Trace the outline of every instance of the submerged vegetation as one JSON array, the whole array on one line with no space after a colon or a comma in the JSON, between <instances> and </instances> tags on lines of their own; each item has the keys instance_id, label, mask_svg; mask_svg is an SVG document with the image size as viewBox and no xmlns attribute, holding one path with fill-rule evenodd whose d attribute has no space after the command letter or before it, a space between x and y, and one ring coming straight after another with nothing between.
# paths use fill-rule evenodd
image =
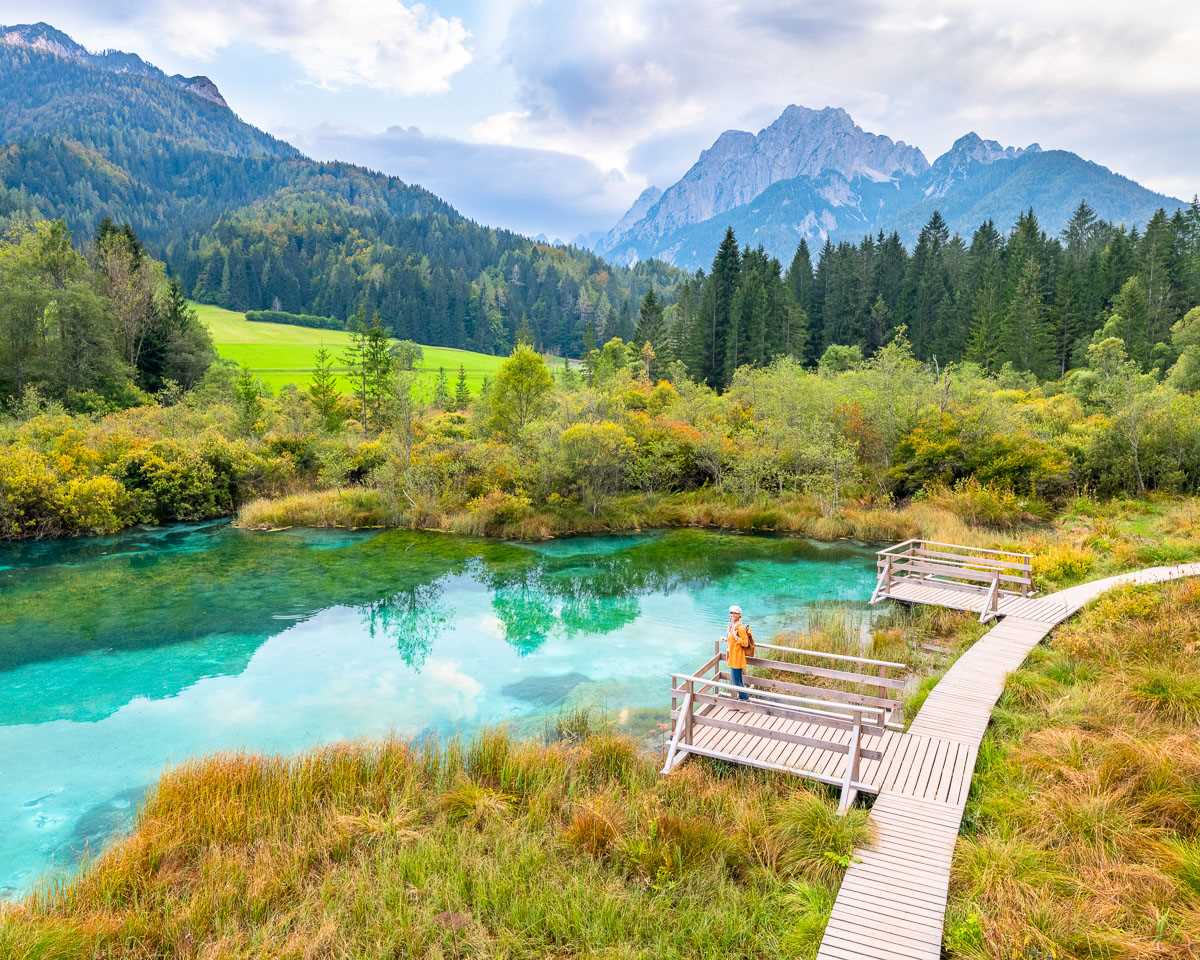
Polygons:
<instances>
[{"instance_id":1,"label":"submerged vegetation","mask_svg":"<svg viewBox=\"0 0 1200 960\"><path fill-rule=\"evenodd\" d=\"M15 960L87 956L455 957L648 956L667 958L789 957L813 952L851 849L868 837L865 810L840 819L825 792L757 773L693 762L668 779L628 739L593 729L571 742L520 745L495 732L464 745L416 747L397 742L334 747L291 760L226 755L187 765L165 776L153 791L132 835L106 852L69 886L48 890L0 913L0 953Z\"/></svg>"}]
</instances>

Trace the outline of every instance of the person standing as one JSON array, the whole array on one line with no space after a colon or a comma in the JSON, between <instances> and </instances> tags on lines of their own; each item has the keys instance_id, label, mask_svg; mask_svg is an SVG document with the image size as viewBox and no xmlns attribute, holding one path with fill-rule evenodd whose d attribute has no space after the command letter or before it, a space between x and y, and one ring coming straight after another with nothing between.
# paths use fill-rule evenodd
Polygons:
<instances>
[{"instance_id":1,"label":"person standing","mask_svg":"<svg viewBox=\"0 0 1200 960\"><path fill-rule=\"evenodd\" d=\"M747 658L754 656L754 641L751 629L743 620L741 607L735 604L729 608L729 626L726 638L728 652L727 657L732 683L740 688L745 686L743 672L747 665ZM749 699L748 695L744 690L738 693L739 700L745 701Z\"/></svg>"}]
</instances>

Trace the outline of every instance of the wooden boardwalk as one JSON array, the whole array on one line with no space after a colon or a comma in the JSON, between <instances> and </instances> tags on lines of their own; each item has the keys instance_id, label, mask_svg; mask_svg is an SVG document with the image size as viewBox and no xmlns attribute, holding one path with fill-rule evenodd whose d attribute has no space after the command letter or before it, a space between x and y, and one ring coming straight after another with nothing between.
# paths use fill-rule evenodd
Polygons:
<instances>
[{"instance_id":1,"label":"wooden boardwalk","mask_svg":"<svg viewBox=\"0 0 1200 960\"><path fill-rule=\"evenodd\" d=\"M856 851L844 877L818 955L819 960L939 960L954 848L980 743L1006 679L1053 627L1109 588L1130 583L1153 583L1200 574L1200 563L1154 568L1094 581L1039 599L1006 595L998 601L999 624L981 638L953 664L933 690L905 734L884 734L884 759L875 764L876 799L871 812L875 840ZM914 581L891 584L887 596L905 600L896 591L913 590L911 602L936 603L933 586ZM952 589L944 605L973 611L981 608L959 605L980 595ZM870 762L863 764L863 779L872 778Z\"/></svg>"},{"instance_id":2,"label":"wooden boardwalk","mask_svg":"<svg viewBox=\"0 0 1200 960\"><path fill-rule=\"evenodd\" d=\"M728 726L700 725L692 741L685 747L688 754L725 759L808 777L835 785L843 784L849 754L832 752L827 747L798 741L803 740L849 744L853 733L847 730L826 731L819 725L785 717L739 712L736 707L718 704L704 718L726 722ZM885 730L881 735L863 735L863 749L880 753L879 759L867 758L860 761L858 777L861 792L907 796L939 803L964 803L975 758L975 746L918 733ZM793 735L797 740L781 740L781 735Z\"/></svg>"}]
</instances>

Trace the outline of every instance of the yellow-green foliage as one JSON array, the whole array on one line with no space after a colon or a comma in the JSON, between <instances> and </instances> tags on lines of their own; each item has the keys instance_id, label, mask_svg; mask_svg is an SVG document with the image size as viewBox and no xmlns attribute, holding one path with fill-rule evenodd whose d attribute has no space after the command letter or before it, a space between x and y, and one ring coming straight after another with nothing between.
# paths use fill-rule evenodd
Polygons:
<instances>
[{"instance_id":1,"label":"yellow-green foliage","mask_svg":"<svg viewBox=\"0 0 1200 960\"><path fill-rule=\"evenodd\" d=\"M52 411L0 427L0 537L15 538L111 533L135 523L206 519L231 513L244 498L254 493L276 493L287 489L299 476L303 451L277 437L242 437L226 429L229 408L219 406L202 411L188 406L165 408L150 406L110 414L97 422Z\"/></svg>"},{"instance_id":2,"label":"yellow-green foliage","mask_svg":"<svg viewBox=\"0 0 1200 960\"><path fill-rule=\"evenodd\" d=\"M1183 581L1169 585L1125 589L1102 597L1078 622L1060 629L1007 684L992 731L984 741L954 865L945 947L953 958L1055 957L1064 960L1091 960L1096 957L1188 958L1199 952L1200 748L1195 737L1200 719L1200 581Z\"/></svg>"},{"instance_id":3,"label":"yellow-green foliage","mask_svg":"<svg viewBox=\"0 0 1200 960\"><path fill-rule=\"evenodd\" d=\"M628 741L605 733L547 746L516 742L492 732L467 745L419 749L401 742L333 747L293 759L227 755L189 764L161 778L129 837L115 845L71 882L0 911L0 956L17 960L51 957L511 957L588 956L677 958L792 957L816 944L850 851L868 838L865 810L838 818L832 796L808 790L792 779L692 762L667 779Z\"/></svg>"}]
</instances>

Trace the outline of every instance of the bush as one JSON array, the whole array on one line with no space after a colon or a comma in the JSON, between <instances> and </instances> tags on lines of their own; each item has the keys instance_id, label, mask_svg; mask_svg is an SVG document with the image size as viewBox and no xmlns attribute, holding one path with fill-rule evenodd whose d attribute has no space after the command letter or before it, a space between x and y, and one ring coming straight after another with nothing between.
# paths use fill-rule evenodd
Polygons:
<instances>
[{"instance_id":1,"label":"bush","mask_svg":"<svg viewBox=\"0 0 1200 960\"><path fill-rule=\"evenodd\" d=\"M22 445L9 448L0 459L0 536L10 539L45 536L67 531L61 529L58 477L44 456L28 447Z\"/></svg>"},{"instance_id":2,"label":"bush","mask_svg":"<svg viewBox=\"0 0 1200 960\"><path fill-rule=\"evenodd\" d=\"M1046 519L1052 513L1045 503L1035 498L1019 496L1009 488L991 483L982 483L974 476L958 481L952 488L942 483L934 483L919 494L919 498L949 511L968 523L991 528L1005 530Z\"/></svg>"},{"instance_id":3,"label":"bush","mask_svg":"<svg viewBox=\"0 0 1200 960\"><path fill-rule=\"evenodd\" d=\"M162 440L127 454L116 468L116 474L134 498L139 516L159 522L208 519L231 512L234 505L228 489L219 484L217 472L205 458L175 441Z\"/></svg>"}]
</instances>

